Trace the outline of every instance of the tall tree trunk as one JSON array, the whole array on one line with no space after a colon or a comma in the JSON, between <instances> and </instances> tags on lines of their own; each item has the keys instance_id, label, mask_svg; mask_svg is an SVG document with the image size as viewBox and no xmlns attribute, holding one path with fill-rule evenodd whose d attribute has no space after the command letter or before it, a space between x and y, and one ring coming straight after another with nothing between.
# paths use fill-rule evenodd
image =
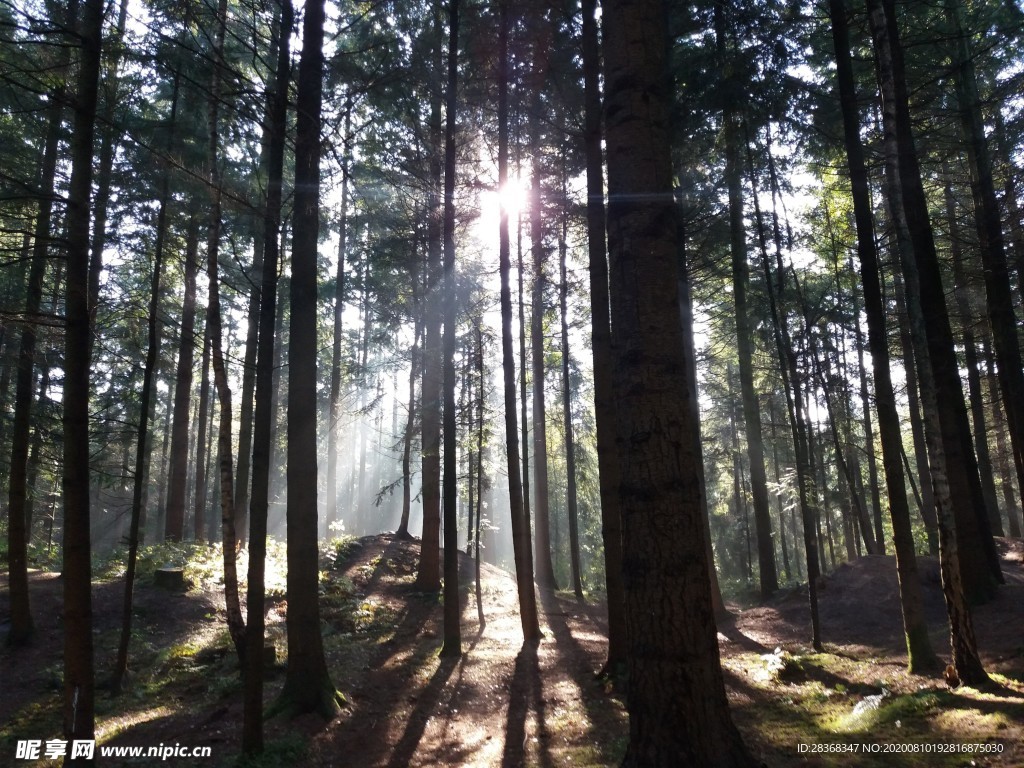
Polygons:
<instances>
[{"instance_id":1,"label":"tall tree trunk","mask_svg":"<svg viewBox=\"0 0 1024 768\"><path fill-rule=\"evenodd\" d=\"M670 89L665 8L658 0L611 1L604 4L606 112L608 163L610 280L617 405L617 444L619 451L629 678L630 737L623 766L681 765L748 766L754 763L730 717L720 664L706 558L705 527L700 500L700 465L692 448L698 415L680 394L687 390L676 277L678 211L672 193L669 119Z\"/></svg>"},{"instance_id":2,"label":"tall tree trunk","mask_svg":"<svg viewBox=\"0 0 1024 768\"><path fill-rule=\"evenodd\" d=\"M110 198L113 161L116 149L116 133L115 110L119 101L118 86L118 72L122 51L127 15L127 0L120 0L116 29L114 35L107 41L108 57L103 78L104 95L102 112L98 119L101 127L96 173L96 190L93 200L94 223L91 242L89 298L91 323L95 326L99 300L100 282L99 276L103 253L107 240L108 207Z\"/></svg>"},{"instance_id":3,"label":"tall tree trunk","mask_svg":"<svg viewBox=\"0 0 1024 768\"><path fill-rule=\"evenodd\" d=\"M877 463L875 449L875 441L871 411L871 399L869 395L867 372L864 357L865 344L860 322L860 300L855 287L851 292L860 389L860 397L863 416L862 421L865 443L865 453L868 465L868 478L873 522L875 526L874 533L880 555L885 553L885 540L882 523L882 508ZM863 498L862 474L858 473L859 487ZM866 189L867 179L865 171L864 185ZM852 272L852 254L849 259ZM869 230L868 235L873 237L873 232Z\"/></svg>"},{"instance_id":4,"label":"tall tree trunk","mask_svg":"<svg viewBox=\"0 0 1024 768\"><path fill-rule=\"evenodd\" d=\"M173 421L170 445L170 462L165 519L164 538L171 541L180 541L183 537L187 493L189 426L193 393L193 373L195 340L196 284L198 265L199 220L194 208L190 214L186 230L184 277L184 289L179 340L178 360L173 399Z\"/></svg>"},{"instance_id":5,"label":"tall tree trunk","mask_svg":"<svg viewBox=\"0 0 1024 768\"><path fill-rule=\"evenodd\" d=\"M604 547L608 621L608 649L603 671L614 676L620 673L625 662L626 638L622 576L621 531L618 502L618 462L615 453L615 399L613 391L606 242L601 120L600 55L596 14L597 0L582 0L582 58L584 85L585 117L584 135L587 182L587 233L591 304L591 324L594 379L594 409L601 509L601 530Z\"/></svg>"},{"instance_id":6,"label":"tall tree trunk","mask_svg":"<svg viewBox=\"0 0 1024 768\"><path fill-rule=\"evenodd\" d=\"M768 294L772 328L783 384L792 436L797 477L797 484L802 523L811 625L811 642L814 649L822 649L817 595L820 572L819 537L817 533L818 512L808 454L810 437L796 357L782 308L784 277L781 261L781 247L777 242L777 271L778 286L774 284L770 263L764 223L759 201L749 137L747 141L748 170L753 187L752 192L762 269Z\"/></svg>"},{"instance_id":7,"label":"tall tree trunk","mask_svg":"<svg viewBox=\"0 0 1024 768\"><path fill-rule=\"evenodd\" d=\"M937 507L930 475L927 444L924 432L924 420L920 405L920 389L910 324L906 308L907 304L900 269L894 269L895 284L895 302L897 309L901 352L905 374L909 416L915 459L915 467L920 483L920 511L925 528L930 554L936 557L939 553L937 519ZM884 294L884 277L879 269L879 280ZM895 243L892 249L897 260L899 244ZM913 485L913 475L908 467L908 478Z\"/></svg>"},{"instance_id":8,"label":"tall tree trunk","mask_svg":"<svg viewBox=\"0 0 1024 768\"><path fill-rule=\"evenodd\" d=\"M440 475L442 359L440 284L442 277L442 230L440 192L442 180L441 143L442 139L441 106L442 93L438 87L431 93L431 108L429 122L430 178L428 195L426 288L424 296L424 358L421 397L421 419L422 441L421 455L423 520L420 558L416 586L421 591L435 592L441 589L439 541L441 513L441 480ZM440 0L434 0L433 20L436 51L433 66L439 77L442 66Z\"/></svg>"},{"instance_id":9,"label":"tall tree trunk","mask_svg":"<svg viewBox=\"0 0 1024 768\"><path fill-rule=\"evenodd\" d=\"M291 322L288 386L287 548L288 652L289 663L279 703L295 714L315 711L330 719L336 714L342 699L331 681L324 656L318 598L317 504L316 377L317 339L317 247L319 231L321 114L323 69L324 0L312 0L305 5L302 52L299 66L296 107L295 192L290 302Z\"/></svg>"},{"instance_id":10,"label":"tall tree trunk","mask_svg":"<svg viewBox=\"0 0 1024 768\"><path fill-rule=\"evenodd\" d=\"M288 89L290 81L290 43L294 15L291 0L278 0L277 55L275 75L268 85L265 127L269 139L267 157L268 181L263 234L264 249L260 289L260 309L254 402L252 469L252 489L250 499L246 642L244 676L242 750L247 756L263 752L263 710L265 567L270 481L271 438L273 421L273 370L280 242L283 171L287 123Z\"/></svg>"},{"instance_id":11,"label":"tall tree trunk","mask_svg":"<svg viewBox=\"0 0 1024 768\"><path fill-rule=\"evenodd\" d=\"M547 459L544 316L546 308L544 294L547 281L545 273L546 248L544 242L540 121L541 87L539 82L534 85L533 112L531 119L530 149L532 156L530 210L530 231L533 273L531 305L531 331L532 420L533 438L533 482L534 546L537 584L543 589L556 589L557 585L553 569L550 533L549 486ZM534 69L543 78L548 52L540 42L536 40ZM547 26L543 18L540 23Z\"/></svg>"},{"instance_id":12,"label":"tall tree trunk","mask_svg":"<svg viewBox=\"0 0 1024 768\"><path fill-rule=\"evenodd\" d=\"M345 302L345 267L347 252L348 228L349 178L351 116L353 105L349 96L345 108L343 140L345 144L342 169L342 184L339 217L339 240L333 315L333 330L328 431L326 493L326 520L328 527L339 519L337 477L338 449L338 434L341 416L340 404L343 354L342 346L343 332L343 317Z\"/></svg>"},{"instance_id":13,"label":"tall tree trunk","mask_svg":"<svg viewBox=\"0 0 1024 768\"><path fill-rule=\"evenodd\" d=\"M94 739L95 684L92 619L89 472L89 447L90 353L93 335L89 311L90 266L89 241L94 134L102 42L104 0L85 0L76 28L79 50L73 128L70 151L72 165L66 219L67 242L67 271L63 408L63 489L64 507L63 587L64 657L63 736L67 741ZM92 760L68 759L67 764L89 764Z\"/></svg>"},{"instance_id":14,"label":"tall tree trunk","mask_svg":"<svg viewBox=\"0 0 1024 768\"><path fill-rule=\"evenodd\" d=\"M242 365L241 400L239 416L238 459L233 496L234 509L234 526L238 547L244 546L247 537L251 472L251 459L257 346L261 295L259 279L266 248L262 232L254 235L254 256L248 279L249 293L247 309L245 351ZM267 163L261 158L261 167ZM262 150L260 155L265 155L267 150ZM259 220L253 222L256 226Z\"/></svg>"},{"instance_id":15,"label":"tall tree trunk","mask_svg":"<svg viewBox=\"0 0 1024 768\"><path fill-rule=\"evenodd\" d=\"M583 600L583 589L581 576L576 473L576 450L573 431L572 408L572 398L570 376L570 355L567 310L567 299L568 291L566 261L567 255L567 216L563 214L561 236L559 242L560 288L561 348L563 412L563 419L566 463L567 507L570 544L570 559L573 588L577 600ZM567 199L565 176L563 172L563 192Z\"/></svg>"},{"instance_id":16,"label":"tall tree trunk","mask_svg":"<svg viewBox=\"0 0 1024 768\"><path fill-rule=\"evenodd\" d=\"M517 399L512 327L512 307L510 281L511 263L507 208L501 207L499 223L499 245L500 303L502 323L502 358L504 390L505 439L511 525L520 616L525 644L537 644L541 637L534 584L529 519L524 508L524 496L519 453L519 437L516 413ZM498 170L499 188L503 189L508 181L508 93L510 65L508 39L509 27L508 8L509 0L499 0L498 105L499 138L498 155Z\"/></svg>"},{"instance_id":17,"label":"tall tree trunk","mask_svg":"<svg viewBox=\"0 0 1024 768\"><path fill-rule=\"evenodd\" d=\"M923 608L923 597L918 573L902 463L902 438L894 390L891 379L889 347L878 255L875 243L868 174L860 134L861 127L852 67L846 9L843 0L830 0L829 9L837 67L836 84L843 116L845 146L854 208L858 258L868 329L868 342L872 361L883 467L893 529L903 623L908 655L908 669L912 674L932 669L939 664L929 638ZM859 361L862 353L858 343Z\"/></svg>"},{"instance_id":18,"label":"tall tree trunk","mask_svg":"<svg viewBox=\"0 0 1024 768\"><path fill-rule=\"evenodd\" d=\"M149 474L150 420L152 413L153 392L160 349L159 307L168 215L170 204L170 167L165 165L162 172L159 210L157 218L153 262L153 273L147 319L147 344L140 401L140 414L137 432L131 515L123 603L121 634L110 687L116 695L121 692L127 671L133 612L133 597L140 533L144 519L144 498ZM173 149L178 103L178 76L174 75L170 115L171 132L168 138L168 153ZM123 32L124 8L122 4L122 13L119 19L119 28Z\"/></svg>"},{"instance_id":19,"label":"tall tree trunk","mask_svg":"<svg viewBox=\"0 0 1024 768\"><path fill-rule=\"evenodd\" d=\"M241 611L237 576L233 464L232 403L224 356L220 303L219 260L222 191L219 165L220 159L219 104L221 97L224 61L224 47L227 19L227 0L219 0L208 108L209 131L210 201L211 205L207 244L207 274L209 285L207 320L215 387L219 405L218 448L218 481L221 513L222 547L227 625L236 652L243 663L245 650L244 623Z\"/></svg>"},{"instance_id":20,"label":"tall tree trunk","mask_svg":"<svg viewBox=\"0 0 1024 768\"><path fill-rule=\"evenodd\" d=\"M969 427L938 261L912 132L902 54L893 0L867 0L883 98L886 138L896 155L896 174L902 202L893 204L895 216L905 216L914 279L906 276L908 292L919 289L923 324L931 374L935 385L937 414L945 463L944 474L950 491L957 532L957 546L965 589L971 602L982 602L992 597L996 583L1002 580L998 558L992 538Z\"/></svg>"},{"instance_id":21,"label":"tall tree trunk","mask_svg":"<svg viewBox=\"0 0 1024 768\"><path fill-rule=\"evenodd\" d=\"M57 162L66 93L61 86L57 92L50 94L46 115L47 130L43 141L38 181L38 207L33 231L31 258L26 292L24 321L21 328L15 372L15 394L8 490L8 567L11 608L11 626L7 638L8 643L15 646L28 644L34 631L30 608L27 568L27 547L30 530L26 527L28 486L27 481L35 357L37 340L36 317L40 310L51 236ZM76 22L78 1L71 0L66 10L65 29L72 29ZM57 70L61 71L67 66L71 49L70 44L61 50ZM13 348L13 339L6 342Z\"/></svg>"},{"instance_id":22,"label":"tall tree trunk","mask_svg":"<svg viewBox=\"0 0 1024 768\"><path fill-rule=\"evenodd\" d=\"M402 497L400 522L395 534L398 538L406 540L413 538L408 529L411 511L412 489L412 480L411 459L413 438L415 429L416 399L416 381L419 376L419 344L422 325L419 308L418 285L419 281L418 270L414 269L412 291L414 307L414 335L410 355L408 415L403 437L402 466ZM414 260L419 258L418 254L414 254Z\"/></svg>"},{"instance_id":23,"label":"tall tree trunk","mask_svg":"<svg viewBox=\"0 0 1024 768\"><path fill-rule=\"evenodd\" d=\"M744 217L739 127L739 118L734 109L736 88L727 51L726 22L723 3L716 3L714 8L716 47L724 67L723 118L723 133L725 145L725 181L728 192L731 265L739 374L758 550L760 595L764 600L779 588L774 552L765 468L760 409L753 378L753 359L754 345L746 294L749 281Z\"/></svg>"},{"instance_id":24,"label":"tall tree trunk","mask_svg":"<svg viewBox=\"0 0 1024 768\"><path fill-rule=\"evenodd\" d=\"M990 343L986 337L983 341L983 348L986 364L988 390L993 412L993 425L995 434L997 463L999 468L1001 490L1003 495L1008 521L1009 536L1013 538L1022 538L1021 509L1018 504L1008 457L1008 449L1004 433L1005 423L999 400L998 384L996 378L994 360Z\"/></svg>"},{"instance_id":25,"label":"tall tree trunk","mask_svg":"<svg viewBox=\"0 0 1024 768\"><path fill-rule=\"evenodd\" d=\"M475 359L479 384L476 425L477 427L476 442L477 470L476 475L476 501L475 529L470 532L473 543L475 589L479 630L481 633L486 625L482 602L481 573L481 537L482 527L481 518L483 506L482 499L484 487L484 451L486 398L485 389L484 347L481 325L478 317L475 323L476 349Z\"/></svg>"},{"instance_id":26,"label":"tall tree trunk","mask_svg":"<svg viewBox=\"0 0 1024 768\"><path fill-rule=\"evenodd\" d=\"M459 599L457 446L455 389L456 385L455 356L458 301L455 280L455 199L456 150L455 143L458 73L459 0L449 0L448 73L447 77L444 175L443 268L443 423L443 487L442 491L444 534L444 612L442 657L461 657L460 603Z\"/></svg>"},{"instance_id":27,"label":"tall tree trunk","mask_svg":"<svg viewBox=\"0 0 1024 768\"><path fill-rule=\"evenodd\" d=\"M912 214L924 217L915 230L927 227L927 213L909 125L905 83L902 79L902 53L896 28L894 10L891 0L867 0L883 102L883 119L889 201L898 241L897 245L906 282L912 336L916 336L914 352L918 370L929 455L929 469L936 498L940 553L940 571L950 628L954 667L959 678L967 684L980 684L988 680L977 653L972 620L962 574L971 562L982 571L971 575L978 579L977 591L987 584L984 558L976 549L973 557L964 557L960 543L961 521L956 517L955 502L967 496L966 481L954 493L950 480L960 470L957 482L964 481L962 443L949 427L949 402L941 413L938 399L952 399L964 406L959 385L943 389L951 372L941 369L952 364L959 380L954 361L943 360L949 340L949 327L930 231L918 232L913 239L909 223ZM936 338L939 334L922 326L944 325L947 339ZM931 314L926 318L922 306L927 300ZM965 528L978 516L966 515ZM914 198L906 206L908 190Z\"/></svg>"},{"instance_id":28,"label":"tall tree trunk","mask_svg":"<svg viewBox=\"0 0 1024 768\"><path fill-rule=\"evenodd\" d=\"M971 46L961 20L962 12L959 0L946 0L946 11L956 38L953 57L956 73L957 99L971 173L971 185L987 301L987 312L990 323L996 360L998 364L997 376L1002 392L1008 430L1019 485L1024 488L1024 407L1021 403L1021 394L1024 390L1024 378L1017 318L1014 310L1009 270L1005 251L1000 209L996 196L989 148L983 120Z\"/></svg>"},{"instance_id":29,"label":"tall tree trunk","mask_svg":"<svg viewBox=\"0 0 1024 768\"><path fill-rule=\"evenodd\" d=\"M946 216L949 233L949 243L954 279L954 294L961 325L961 338L964 349L964 361L967 371L969 405L972 419L972 429L982 491L993 535L1004 536L996 493L994 474L988 444L988 426L985 412L978 352L974 329L977 318L971 300L964 263L963 242L948 168L944 168L945 181L943 190Z\"/></svg>"},{"instance_id":30,"label":"tall tree trunk","mask_svg":"<svg viewBox=\"0 0 1024 768\"><path fill-rule=\"evenodd\" d=\"M48 128L43 150L40 177L39 205L34 228L32 253L26 293L24 321L22 325L15 371L15 391L8 492L8 566L11 606L11 627L7 637L8 643L15 646L28 644L34 631L30 608L27 568L27 547L30 531L27 526L29 448L31 429L37 333L35 319L40 310L49 248L57 153L62 119L61 99L52 97L47 116ZM6 343L14 347L13 338Z\"/></svg>"},{"instance_id":31,"label":"tall tree trunk","mask_svg":"<svg viewBox=\"0 0 1024 768\"><path fill-rule=\"evenodd\" d=\"M208 470L207 458L211 451L207 439L212 433L212 408L210 402L210 332L207 309L204 331L201 365L200 395L196 420L198 427L194 464L194 501L193 528L195 541L202 542L206 539L205 526L207 507L207 486ZM182 537L175 538L168 536L168 540L180 541ZM168 526L171 518L168 514Z\"/></svg>"}]
</instances>

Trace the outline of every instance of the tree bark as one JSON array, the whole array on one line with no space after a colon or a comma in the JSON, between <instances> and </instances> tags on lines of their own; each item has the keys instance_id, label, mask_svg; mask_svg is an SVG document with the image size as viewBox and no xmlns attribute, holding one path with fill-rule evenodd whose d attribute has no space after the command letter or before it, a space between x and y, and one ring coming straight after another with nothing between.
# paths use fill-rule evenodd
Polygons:
<instances>
[{"instance_id":1,"label":"tree bark","mask_svg":"<svg viewBox=\"0 0 1024 768\"><path fill-rule=\"evenodd\" d=\"M8 488L8 568L11 604L11 627L7 637L8 644L17 646L29 643L34 631L30 608L27 568L27 547L30 531L27 525L29 448L31 428L37 334L35 320L40 310L48 256L57 154L62 118L61 98L51 98L40 173L41 188L34 230L32 254L26 291L25 311L16 360L14 412L11 439L11 452ZM13 339L6 343L13 347Z\"/></svg>"},{"instance_id":2,"label":"tree bark","mask_svg":"<svg viewBox=\"0 0 1024 768\"><path fill-rule=\"evenodd\" d=\"M212 437L212 407L210 401L210 362L211 348L210 331L207 308L201 360L201 371L200 394L197 415L198 429L194 465L194 506L193 525L194 539L198 542L206 541L206 528L205 524L207 508L208 464L208 457L212 450L207 437ZM172 541L181 541L181 535L177 538L166 537Z\"/></svg>"},{"instance_id":3,"label":"tree bark","mask_svg":"<svg viewBox=\"0 0 1024 768\"><path fill-rule=\"evenodd\" d=\"M319 231L320 177L320 142L323 70L324 0L313 0L306 4L303 26L303 46L299 67L296 108L295 197L290 294L291 323L288 386L287 546L288 666L279 704L293 713L319 712L327 719L334 717L342 700L331 680L324 656L318 598L319 573L317 544L318 520L316 470L317 464L316 418L317 298L317 247Z\"/></svg>"},{"instance_id":4,"label":"tree bark","mask_svg":"<svg viewBox=\"0 0 1024 768\"><path fill-rule=\"evenodd\" d=\"M219 0L208 108L209 116L210 214L207 244L207 273L209 284L207 323L215 385L219 405L218 448L219 482L226 616L229 633L240 661L244 663L245 644L243 619L240 605L237 574L233 464L232 403L224 357L220 303L219 266L222 191L219 165L220 161L219 104L221 97L224 61L224 47L227 19L227 0Z\"/></svg>"},{"instance_id":5,"label":"tree bark","mask_svg":"<svg viewBox=\"0 0 1024 768\"><path fill-rule=\"evenodd\" d=\"M90 353L93 335L89 305L90 266L89 243L90 207L93 164L93 146L102 42L104 0L85 0L77 27L79 50L73 129L70 152L72 166L66 218L67 246L67 271L63 411L63 465L64 529L63 570L64 670L63 736L67 741L94 739L95 691L91 587L91 540L90 536L89 449ZM90 764L92 760L68 759L68 764Z\"/></svg>"},{"instance_id":6,"label":"tree bark","mask_svg":"<svg viewBox=\"0 0 1024 768\"><path fill-rule=\"evenodd\" d=\"M693 449L697 415L680 393L687 390L676 277L678 211L673 197L669 134L670 86L665 8L658 0L612 0L604 5L605 37L606 128L608 162L610 282L617 404L617 441L621 471L619 495L622 513L629 680L630 737L623 766L687 765L748 767L754 763L731 719L726 699L710 596L700 492L700 468Z\"/></svg>"}]
</instances>

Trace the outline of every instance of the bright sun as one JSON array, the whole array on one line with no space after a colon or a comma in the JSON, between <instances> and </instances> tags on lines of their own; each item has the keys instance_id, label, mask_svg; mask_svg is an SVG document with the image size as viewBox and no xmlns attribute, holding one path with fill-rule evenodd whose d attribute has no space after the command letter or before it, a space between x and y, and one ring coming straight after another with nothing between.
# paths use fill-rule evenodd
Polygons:
<instances>
[{"instance_id":1,"label":"bright sun","mask_svg":"<svg viewBox=\"0 0 1024 768\"><path fill-rule=\"evenodd\" d=\"M516 214L526 206L528 198L528 191L524 183L519 178L514 178L506 181L505 185L497 194L499 202L502 208L508 213L510 217Z\"/></svg>"},{"instance_id":2,"label":"bright sun","mask_svg":"<svg viewBox=\"0 0 1024 768\"><path fill-rule=\"evenodd\" d=\"M520 179L509 179L501 190L493 190L482 192L479 198L480 214L475 223L474 228L476 237L482 242L496 241L501 213L503 209L510 218L510 226L514 226L515 217L527 208L529 197L529 187Z\"/></svg>"}]
</instances>

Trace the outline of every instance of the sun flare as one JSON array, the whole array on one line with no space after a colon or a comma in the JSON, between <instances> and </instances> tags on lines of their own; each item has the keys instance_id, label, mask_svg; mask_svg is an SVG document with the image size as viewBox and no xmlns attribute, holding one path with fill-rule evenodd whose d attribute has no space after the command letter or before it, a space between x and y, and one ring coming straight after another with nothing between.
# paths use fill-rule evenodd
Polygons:
<instances>
[{"instance_id":1,"label":"sun flare","mask_svg":"<svg viewBox=\"0 0 1024 768\"><path fill-rule=\"evenodd\" d=\"M497 192L498 201L502 209L507 212L510 216L513 216L526 207L528 199L528 190L523 181L517 178L513 178L506 181L505 185Z\"/></svg>"}]
</instances>

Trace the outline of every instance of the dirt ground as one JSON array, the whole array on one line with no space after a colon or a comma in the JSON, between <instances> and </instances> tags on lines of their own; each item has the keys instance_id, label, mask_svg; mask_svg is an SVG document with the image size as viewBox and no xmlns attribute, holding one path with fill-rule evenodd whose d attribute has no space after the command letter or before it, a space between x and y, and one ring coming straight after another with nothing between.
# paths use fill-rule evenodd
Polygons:
<instances>
[{"instance_id":1,"label":"dirt ground","mask_svg":"<svg viewBox=\"0 0 1024 768\"><path fill-rule=\"evenodd\" d=\"M478 622L471 560L463 560L463 656L457 660L440 659L441 613L438 597L413 591L417 545L385 535L360 539L335 566L325 565L321 599L325 646L333 681L349 703L329 724L316 716L266 721L267 753L253 766L352 766L614 766L622 759L628 727L621 690L594 675L602 666L605 643L602 607L559 595L541 595L545 639L535 651L523 650L514 581L506 571L482 566L483 627ZM941 678L906 674L894 559L869 556L839 567L825 582L820 598L824 653L811 654L805 592L782 592L769 604L745 610L733 606L733 618L719 625L720 645L733 714L752 753L769 766L1024 766L1024 546L1000 542L1007 582L995 601L974 611L979 647L996 684L988 690L949 689ZM215 579L175 593L142 582L137 590L131 692L115 700L103 689L97 699L97 738L103 746L210 746L211 758L167 759L166 765L236 765L241 726L241 685L225 632L222 602ZM59 737L61 663L60 576L34 571L30 577L37 634L33 647L0 650L0 765L32 765L15 757L15 741ZM106 680L116 647L122 584L114 579L94 584L97 680ZM936 562L920 561L933 642L940 657L949 655ZM286 603L279 594L267 603L268 635L284 657ZM283 680L282 663L268 673L267 702L272 702ZM0 580L0 627L7 618L6 576ZM141 765L152 761L109 758L101 765Z\"/></svg>"}]
</instances>

